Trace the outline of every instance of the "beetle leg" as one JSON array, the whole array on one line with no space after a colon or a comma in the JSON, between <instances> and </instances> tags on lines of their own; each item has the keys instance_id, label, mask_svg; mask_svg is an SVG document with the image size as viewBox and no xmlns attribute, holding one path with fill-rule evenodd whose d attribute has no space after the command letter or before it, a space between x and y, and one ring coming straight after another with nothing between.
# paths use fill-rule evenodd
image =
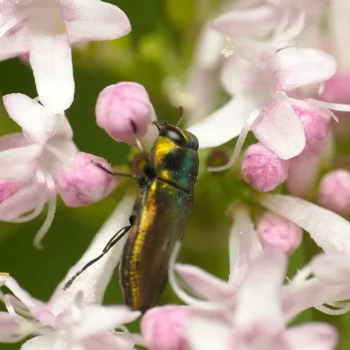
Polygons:
<instances>
[{"instance_id":1,"label":"beetle leg","mask_svg":"<svg viewBox=\"0 0 350 350\"><path fill-rule=\"evenodd\" d=\"M118 176L129 177L137 179L137 176L132 174L122 173L110 171L109 169L105 167L100 163L94 160L92 160L91 163L92 163L99 168L105 172L113 176Z\"/></svg>"},{"instance_id":2,"label":"beetle leg","mask_svg":"<svg viewBox=\"0 0 350 350\"><path fill-rule=\"evenodd\" d=\"M76 278L85 271L85 270L96 262L104 256L132 227L132 223L129 224L131 225L127 226L126 226L121 229L110 239L100 255L98 256L94 259L89 262L80 270L66 283L65 284L63 288L65 290L70 287Z\"/></svg>"}]
</instances>

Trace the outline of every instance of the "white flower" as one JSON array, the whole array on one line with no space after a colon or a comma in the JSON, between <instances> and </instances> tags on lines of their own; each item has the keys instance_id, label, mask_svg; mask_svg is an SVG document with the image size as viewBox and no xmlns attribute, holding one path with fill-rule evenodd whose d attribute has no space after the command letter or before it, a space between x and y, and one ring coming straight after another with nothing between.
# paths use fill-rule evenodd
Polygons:
<instances>
[{"instance_id":1,"label":"white flower","mask_svg":"<svg viewBox=\"0 0 350 350\"><path fill-rule=\"evenodd\" d=\"M14 57L29 52L29 58L33 71L37 89L41 102L50 108L56 113L61 113L72 104L74 93L74 85L72 61L70 44L80 42L96 40L106 40L115 39L127 34L130 30L130 23L124 12L114 5L97 0L5 0L0 2L0 43L1 47L0 60Z\"/></svg>"},{"instance_id":2,"label":"white flower","mask_svg":"<svg viewBox=\"0 0 350 350\"><path fill-rule=\"evenodd\" d=\"M94 264L67 290L63 290L63 283L89 261L99 255L110 238L119 228L127 223L134 199L129 197L123 199L115 211L101 229L87 251L80 260L68 273L67 277L58 286L48 303L44 303L34 298L21 288L11 276L0 276L0 285L5 285L14 295L2 295L9 313L0 312L0 341L4 342L17 341L29 335L39 335L25 342L21 349L30 350L64 350L72 348L77 348L87 350L101 348L110 350L117 348L132 349L135 343L133 338L130 334L108 331L115 328L123 328L123 323L128 323L136 319L141 314L130 310L125 306L100 306L102 299L107 284L111 278L115 268L119 261L126 237L111 250L108 255Z\"/></svg>"}]
</instances>

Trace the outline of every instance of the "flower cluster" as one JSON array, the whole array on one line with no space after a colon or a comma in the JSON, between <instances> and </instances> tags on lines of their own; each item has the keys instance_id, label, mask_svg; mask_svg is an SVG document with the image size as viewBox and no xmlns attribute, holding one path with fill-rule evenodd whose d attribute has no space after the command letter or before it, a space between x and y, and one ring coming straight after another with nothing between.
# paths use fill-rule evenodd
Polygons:
<instances>
[{"instance_id":1,"label":"flower cluster","mask_svg":"<svg viewBox=\"0 0 350 350\"><path fill-rule=\"evenodd\" d=\"M0 298L7 310L0 312L0 343L24 341L22 350L107 349L133 349L138 345L154 350L224 349L233 350L335 349L338 343L338 329L329 323L312 321L295 325L291 324L300 313L313 307L326 314L338 316L350 311L350 262L350 223L344 216L350 215L350 170L347 161L349 155L337 156L336 147L350 131L347 114L350 110L349 82L350 52L346 41L350 32L348 17L350 6L343 0L313 0L308 2L301 0L227 0L218 16L204 24L184 90L172 92L175 100L184 106L187 129L198 138L202 160L208 147L228 149L226 144L236 138L234 149L226 164L201 170L200 175L206 181L207 172L218 172L217 182L224 181L219 172L240 166L234 175L241 198L229 210L233 221L228 240L229 265L227 279L222 279L197 266L176 263L181 243L176 243L170 258L168 277L172 289L184 305L168 305L151 308L142 314L123 305L103 306L103 298L108 284L121 259L127 236L122 237L104 257L105 244L123 227L129 227L135 195L124 194L117 207L96 235L88 249L58 285L47 303L34 298L8 273L0 273ZM47 216L33 242L38 248L54 220L58 195L68 207L88 206L103 199L114 191L120 180L112 175L134 176L115 171L105 159L79 150L73 139L73 132L66 113L73 103L75 90L71 48L80 43L117 39L129 33L131 27L127 15L116 6L100 0L0 0L0 60L18 57L27 62L32 71L38 96L33 98L17 92L3 96L4 107L9 117L21 128L21 132L0 137L0 221L22 223L36 218L47 204ZM116 141L139 147L144 154L153 141L156 113L146 89L136 82L117 82L104 88L97 97L95 114L97 125ZM287 272L288 262L302 246L304 236L322 252L307 256L293 277ZM130 332L124 325L140 319L140 334ZM73 276L74 283L67 290L65 282ZM254 140L245 146L250 131ZM216 99L222 91L227 99L222 105L223 97ZM223 91L215 87L218 81ZM328 23L325 35L324 20Z\"/></svg>"}]
</instances>

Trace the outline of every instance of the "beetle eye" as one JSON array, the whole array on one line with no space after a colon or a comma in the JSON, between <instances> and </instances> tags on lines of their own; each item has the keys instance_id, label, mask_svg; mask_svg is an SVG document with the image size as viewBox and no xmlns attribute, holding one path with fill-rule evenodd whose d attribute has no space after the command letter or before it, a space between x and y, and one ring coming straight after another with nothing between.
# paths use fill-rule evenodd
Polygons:
<instances>
[{"instance_id":1,"label":"beetle eye","mask_svg":"<svg viewBox=\"0 0 350 350\"><path fill-rule=\"evenodd\" d=\"M168 138L176 143L180 145L182 145L186 144L186 141L184 137L177 129L173 128L165 128L161 131L160 135Z\"/></svg>"}]
</instances>

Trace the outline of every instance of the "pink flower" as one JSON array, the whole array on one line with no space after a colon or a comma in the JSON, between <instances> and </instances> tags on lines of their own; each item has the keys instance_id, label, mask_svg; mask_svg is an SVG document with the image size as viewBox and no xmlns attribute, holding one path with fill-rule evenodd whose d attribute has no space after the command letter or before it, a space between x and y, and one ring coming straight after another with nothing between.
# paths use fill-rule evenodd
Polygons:
<instances>
[{"instance_id":1,"label":"pink flower","mask_svg":"<svg viewBox=\"0 0 350 350\"><path fill-rule=\"evenodd\" d=\"M11 276L0 276L0 286L5 285L14 295L8 295L3 296L7 307L10 313L0 312L0 342L18 341L30 335L35 336L23 344L22 349L29 350L63 350L75 347L85 350L97 348L110 349L120 348L125 349L133 349L135 342L132 336L121 332L109 332L113 329L135 320L141 313L132 311L124 306L104 306L100 305L108 282L111 278L121 256L123 245L127 237L124 237L105 258L98 261L81 275L67 291L63 290L63 282L59 285L47 304L34 298L21 288ZM124 198L115 211L97 234L90 247L80 260L69 272L64 281L89 261L99 255L110 238L117 230L128 222L128 213L132 208L134 198Z\"/></svg>"},{"instance_id":2,"label":"pink flower","mask_svg":"<svg viewBox=\"0 0 350 350\"><path fill-rule=\"evenodd\" d=\"M79 168L81 157L76 158L78 151L72 139L73 134L69 123L64 114L55 115L47 108L37 102L22 94L12 94L4 96L5 107L10 116L22 129L23 133L4 136L0 138L0 178L4 185L4 196L0 204L0 220L12 222L25 222L31 220L40 214L46 202L48 202L48 212L46 220L36 236L34 242L36 246L40 247L40 242L48 230L54 218L59 177L64 199L71 205L78 205L78 201L72 203L72 199L68 197L67 186L75 185L75 195L79 189L79 195L87 196L79 199L86 204L89 196L89 203L102 198L114 186L115 180L89 163L89 169L98 177L85 179L88 190L74 182L83 169L74 175L70 171L75 165L75 171ZM74 196L71 191L70 195Z\"/></svg>"},{"instance_id":3,"label":"pink flower","mask_svg":"<svg viewBox=\"0 0 350 350\"><path fill-rule=\"evenodd\" d=\"M145 344L149 349L156 350L185 350L189 348L186 339L186 328L191 312L188 308L184 306L169 305L162 307L156 307L146 312L141 322L141 329Z\"/></svg>"},{"instance_id":4,"label":"pink flower","mask_svg":"<svg viewBox=\"0 0 350 350\"><path fill-rule=\"evenodd\" d=\"M0 179L0 204L6 200L7 199L13 196L19 190L21 186L19 183L12 181L1 181Z\"/></svg>"},{"instance_id":5,"label":"pink flower","mask_svg":"<svg viewBox=\"0 0 350 350\"><path fill-rule=\"evenodd\" d=\"M147 92L143 86L137 83L131 82L124 82L106 87L99 95L96 106L96 114L97 124L102 128L113 138L117 141L131 144L135 144L135 139L133 129L130 120L134 122L139 136L144 136L147 131L153 115L153 108Z\"/></svg>"},{"instance_id":6,"label":"pink flower","mask_svg":"<svg viewBox=\"0 0 350 350\"><path fill-rule=\"evenodd\" d=\"M290 254L300 246L302 239L302 229L296 225L292 222L282 217L272 213L267 212L260 217L257 224L257 231L259 235L261 241L263 245L270 245L280 249L286 253L286 254Z\"/></svg>"},{"instance_id":7,"label":"pink flower","mask_svg":"<svg viewBox=\"0 0 350 350\"><path fill-rule=\"evenodd\" d=\"M342 214L346 214L350 213L350 172L342 169L338 169L330 172L323 177L320 183L319 190L318 200L320 204L324 207L328 209Z\"/></svg>"},{"instance_id":8,"label":"pink flower","mask_svg":"<svg viewBox=\"0 0 350 350\"><path fill-rule=\"evenodd\" d=\"M289 193L299 196L304 196L309 193L316 180L322 155L325 148L330 124L330 117L325 113L313 109L295 106L293 107L298 116L302 124L305 134L306 140L306 144L301 154L290 160L290 167L287 184Z\"/></svg>"},{"instance_id":9,"label":"pink flower","mask_svg":"<svg viewBox=\"0 0 350 350\"><path fill-rule=\"evenodd\" d=\"M350 73L337 72L325 83L324 90L321 96L322 100L333 103L348 104L350 103L350 94L349 90L350 78Z\"/></svg>"},{"instance_id":10,"label":"pink flower","mask_svg":"<svg viewBox=\"0 0 350 350\"><path fill-rule=\"evenodd\" d=\"M117 7L98 0L32 0L28 1L3 1L0 8L1 15L0 42L2 48L0 56L0 61L29 52L30 63L32 67L39 96L42 103L56 113L61 113L72 104L74 92L74 85L72 64L70 43L82 42L96 40L106 40L115 39L127 34L130 30L130 24L124 12Z\"/></svg>"},{"instance_id":11,"label":"pink flower","mask_svg":"<svg viewBox=\"0 0 350 350\"><path fill-rule=\"evenodd\" d=\"M233 97L227 104L209 116L188 129L198 137L201 148L218 146L239 135L235 151L227 167L216 168L220 170L226 168L235 161L245 138L251 126L254 133L258 140L275 153L280 158L286 160L294 157L301 153L305 146L305 134L301 123L292 106L298 104L308 105L307 103L287 98L286 93L302 86L327 80L334 74L336 66L334 59L322 51L310 49L287 48L272 55L268 52L257 53L258 60L247 61L243 59L235 59L228 62L222 73L226 81L225 86Z\"/></svg>"},{"instance_id":12,"label":"pink flower","mask_svg":"<svg viewBox=\"0 0 350 350\"><path fill-rule=\"evenodd\" d=\"M92 160L99 162L103 166L112 170L107 162L103 159L83 152L78 152L75 157L73 167L68 169L66 168L61 168L58 174L57 181L58 192L64 201L66 205L71 207L86 206L96 202L107 196L116 187L116 178L99 169L96 165L92 163Z\"/></svg>"},{"instance_id":13,"label":"pink flower","mask_svg":"<svg viewBox=\"0 0 350 350\"><path fill-rule=\"evenodd\" d=\"M21 222L31 220L40 214L46 201L49 201L48 215L46 220L35 239L35 243L38 245L43 236L47 231L54 217L57 191L55 183L56 174L60 167L69 167L74 159L77 149L72 140L72 131L64 114L55 115L49 110L25 95L19 94L10 94L3 97L6 110L12 119L22 127L23 134L14 134L0 137L0 179L16 182L21 187L13 195L0 204L0 217L2 221ZM27 212L35 209L32 213L22 216Z\"/></svg>"},{"instance_id":14,"label":"pink flower","mask_svg":"<svg viewBox=\"0 0 350 350\"><path fill-rule=\"evenodd\" d=\"M279 185L286 181L287 177L288 177L289 161L281 159L273 152L260 143L258 143L248 147L244 154L242 162L242 174L246 182L252 185L257 191L266 192L273 190Z\"/></svg>"},{"instance_id":15,"label":"pink flower","mask_svg":"<svg viewBox=\"0 0 350 350\"><path fill-rule=\"evenodd\" d=\"M225 309L234 304L236 293L253 261L262 249L262 247L249 215L247 208L243 206L239 206L233 210L233 219L234 223L230 232L229 243L229 262L230 264L228 281L222 280L195 266L180 264L175 265L176 255L176 250L173 255L173 259L170 264L169 271L169 281L174 291L179 298L196 309L214 311ZM203 297L202 300L191 296L180 287L175 276L175 270L195 293Z\"/></svg>"},{"instance_id":16,"label":"pink flower","mask_svg":"<svg viewBox=\"0 0 350 350\"><path fill-rule=\"evenodd\" d=\"M286 195L280 195L264 194L259 197L259 203L270 211L283 217L291 221L309 233L312 239L323 249L325 253L342 254L350 254L350 223L346 220L333 212L306 201L300 198Z\"/></svg>"},{"instance_id":17,"label":"pink flower","mask_svg":"<svg viewBox=\"0 0 350 350\"><path fill-rule=\"evenodd\" d=\"M286 272L286 256L278 250L269 248L263 251L255 260L237 294L236 307L230 319L219 322L207 317L194 317L189 324L188 337L193 349L216 349L229 350L233 349L260 350L298 349L313 347L324 350L330 350L335 349L337 342L337 332L333 326L322 323L310 323L286 329L282 308L281 288Z\"/></svg>"}]
</instances>

